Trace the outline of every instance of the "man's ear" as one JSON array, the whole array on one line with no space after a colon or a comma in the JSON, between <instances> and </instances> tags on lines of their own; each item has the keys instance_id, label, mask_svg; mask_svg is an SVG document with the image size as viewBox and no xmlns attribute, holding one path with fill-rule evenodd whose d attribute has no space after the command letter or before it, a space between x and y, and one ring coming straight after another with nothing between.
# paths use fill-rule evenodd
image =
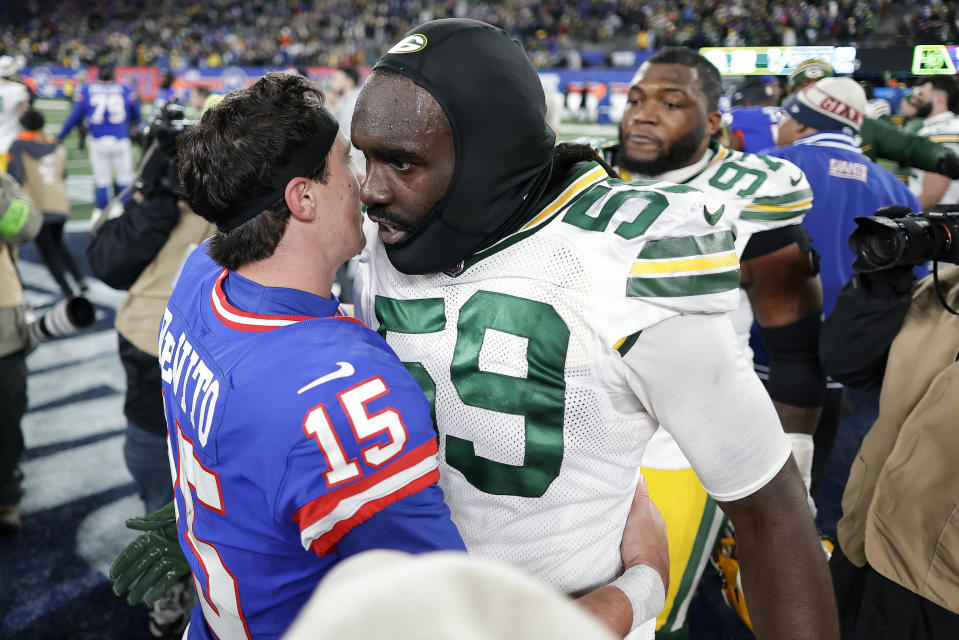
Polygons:
<instances>
[{"instance_id":1,"label":"man's ear","mask_svg":"<svg viewBox=\"0 0 959 640\"><path fill-rule=\"evenodd\" d=\"M284 195L285 201L293 216L295 218L305 222L309 222L314 218L316 209L316 201L310 189L310 179L303 177L296 177L289 181L286 187Z\"/></svg>"},{"instance_id":2,"label":"man's ear","mask_svg":"<svg viewBox=\"0 0 959 640\"><path fill-rule=\"evenodd\" d=\"M711 111L706 114L706 131L708 136L712 137L718 133L722 125L722 115L720 111L717 110Z\"/></svg>"}]
</instances>

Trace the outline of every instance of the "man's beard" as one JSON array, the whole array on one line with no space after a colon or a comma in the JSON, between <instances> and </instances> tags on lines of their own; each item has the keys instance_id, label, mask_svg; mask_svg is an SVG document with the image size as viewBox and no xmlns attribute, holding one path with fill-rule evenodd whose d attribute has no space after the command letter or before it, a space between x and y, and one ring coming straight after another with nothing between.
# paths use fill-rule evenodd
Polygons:
<instances>
[{"instance_id":1,"label":"man's beard","mask_svg":"<svg viewBox=\"0 0 959 640\"><path fill-rule=\"evenodd\" d=\"M621 124L619 131L620 141L620 149L617 160L619 167L630 172L650 176L655 176L671 170L678 169L689 165L693 156L699 149L705 135L705 120L702 120L698 125L673 143L668 151L650 160L635 160L627 157L623 149L623 128Z\"/></svg>"},{"instance_id":2,"label":"man's beard","mask_svg":"<svg viewBox=\"0 0 959 640\"><path fill-rule=\"evenodd\" d=\"M932 106L931 102L923 102L918 104L914 103L912 104L916 110L916 116L923 119L930 117Z\"/></svg>"}]
</instances>

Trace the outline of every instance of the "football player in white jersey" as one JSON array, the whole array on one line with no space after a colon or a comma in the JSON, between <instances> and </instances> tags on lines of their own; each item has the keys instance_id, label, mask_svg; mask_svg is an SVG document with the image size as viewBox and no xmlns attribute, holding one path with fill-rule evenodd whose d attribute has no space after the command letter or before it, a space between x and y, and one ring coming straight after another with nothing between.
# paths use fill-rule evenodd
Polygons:
<instances>
[{"instance_id":1,"label":"football player in white jersey","mask_svg":"<svg viewBox=\"0 0 959 640\"><path fill-rule=\"evenodd\" d=\"M371 221L354 291L358 317L384 335L433 401L440 448L441 480L454 520L470 552L515 564L565 592L584 596L582 602L623 635L642 622L642 578L631 569L607 586L622 570L619 545L645 445L661 425L673 436L707 490L737 527L743 580L759 638L837 638L838 632L832 589L800 476L774 408L742 350L726 312L739 305L739 265L729 205L692 187L660 181L633 183L614 178L588 148L553 147L540 82L523 50L500 29L472 20L438 20L414 28L377 63L357 102L351 137L368 161L361 196ZM730 184L747 177L737 190L757 194L769 165L717 176ZM789 211L802 205L792 200L758 201L759 211ZM797 169L792 193L807 186Z\"/></svg>"},{"instance_id":2,"label":"football player in white jersey","mask_svg":"<svg viewBox=\"0 0 959 640\"><path fill-rule=\"evenodd\" d=\"M19 62L11 55L0 56L0 172L5 171L9 160L8 151L20 130L19 117L29 108L29 92L26 86L14 79L20 68Z\"/></svg>"},{"instance_id":3,"label":"football player in white jersey","mask_svg":"<svg viewBox=\"0 0 959 640\"><path fill-rule=\"evenodd\" d=\"M720 73L708 60L689 49L676 47L662 49L639 68L631 83L621 124L619 145L606 151L623 179L668 180L700 189L724 205L724 216L736 230L736 252L743 265L739 307L732 317L739 340L750 360L749 337L754 315L772 360L767 387L791 444L808 490L811 475L814 432L826 384L817 353L822 297L820 282L811 258L809 239L800 223L814 196L803 172L789 161L723 148L715 141L721 118L717 103L721 89ZM668 525L673 576L665 610L658 619L661 632L675 632L684 626L688 605L715 541L723 516L699 485L695 473L675 440L661 429L646 449L643 465L653 499L661 506Z\"/></svg>"},{"instance_id":4,"label":"football player in white jersey","mask_svg":"<svg viewBox=\"0 0 959 640\"><path fill-rule=\"evenodd\" d=\"M918 135L945 145L953 152L959 152L959 82L956 77L951 76L930 76L919 81L912 95L912 103L916 108L917 115L923 119L922 128L918 131ZM910 190L917 195L925 211L938 204L959 204L959 182L941 174L923 171L914 168L910 174L909 183Z\"/></svg>"}]
</instances>

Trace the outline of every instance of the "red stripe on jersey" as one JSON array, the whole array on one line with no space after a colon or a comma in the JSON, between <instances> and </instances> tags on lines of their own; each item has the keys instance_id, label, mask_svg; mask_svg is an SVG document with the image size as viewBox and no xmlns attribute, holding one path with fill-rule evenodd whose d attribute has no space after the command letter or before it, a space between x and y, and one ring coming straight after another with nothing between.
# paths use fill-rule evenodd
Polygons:
<instances>
[{"instance_id":1,"label":"red stripe on jersey","mask_svg":"<svg viewBox=\"0 0 959 640\"><path fill-rule=\"evenodd\" d=\"M439 469L434 469L426 474L412 481L400 489L391 494L365 504L350 518L340 521L329 531L312 542L309 548L320 556L326 555L352 529L375 515L388 506L425 488L437 483L439 479Z\"/></svg>"},{"instance_id":2,"label":"red stripe on jersey","mask_svg":"<svg viewBox=\"0 0 959 640\"><path fill-rule=\"evenodd\" d=\"M228 301L221 284L228 274L228 269L224 268L220 273L214 285L213 294L217 300L211 299L211 305L216 316L226 325L234 329L246 331L266 331L301 321L315 319L310 316L286 315L271 315L250 313L237 308ZM215 303L219 301L219 306Z\"/></svg>"},{"instance_id":3,"label":"red stripe on jersey","mask_svg":"<svg viewBox=\"0 0 959 640\"><path fill-rule=\"evenodd\" d=\"M437 443L435 439L431 439L392 463L387 467L341 488L327 493L300 507L293 515L291 520L298 524L301 531L307 528L330 514L344 500L374 487L380 483L438 453ZM397 492L404 491L407 484Z\"/></svg>"},{"instance_id":4,"label":"red stripe on jersey","mask_svg":"<svg viewBox=\"0 0 959 640\"><path fill-rule=\"evenodd\" d=\"M317 319L318 317L293 315L276 315L258 314L244 311L232 305L228 300L222 287L222 283L228 274L228 269L224 268L220 273L214 285L210 301L213 312L222 323L232 329L249 332L262 332L290 325L300 321ZM367 326L360 321L348 316L334 315L327 318L349 320ZM336 313L342 313L338 308Z\"/></svg>"}]
</instances>

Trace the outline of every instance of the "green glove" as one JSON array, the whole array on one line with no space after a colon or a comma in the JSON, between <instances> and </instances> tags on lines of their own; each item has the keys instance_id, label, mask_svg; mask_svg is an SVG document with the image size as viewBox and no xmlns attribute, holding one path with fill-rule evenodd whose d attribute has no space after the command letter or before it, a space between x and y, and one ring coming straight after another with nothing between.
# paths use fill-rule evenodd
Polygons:
<instances>
[{"instance_id":1,"label":"green glove","mask_svg":"<svg viewBox=\"0 0 959 640\"><path fill-rule=\"evenodd\" d=\"M190 568L178 544L174 507L173 501L153 513L128 519L125 524L128 528L144 532L121 552L110 569L110 576L114 581L113 592L119 596L136 582L125 599L129 605L135 605L145 597L148 604L152 604L166 593L172 586L190 573Z\"/></svg>"}]
</instances>

